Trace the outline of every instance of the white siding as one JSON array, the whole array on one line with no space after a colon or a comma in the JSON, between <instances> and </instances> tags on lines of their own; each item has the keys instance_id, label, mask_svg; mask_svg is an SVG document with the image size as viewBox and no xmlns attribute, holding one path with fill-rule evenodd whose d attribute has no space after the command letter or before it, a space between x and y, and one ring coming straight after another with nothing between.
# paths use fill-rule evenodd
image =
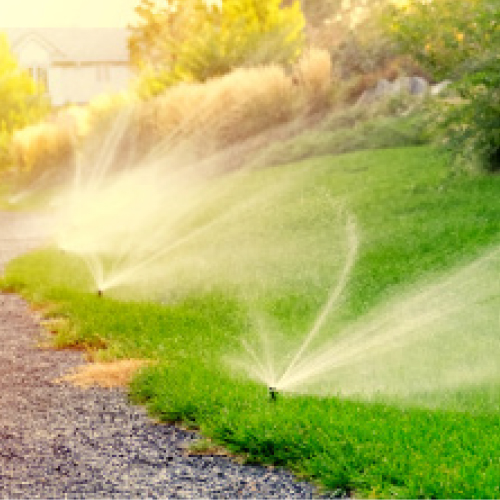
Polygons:
<instances>
[{"instance_id":1,"label":"white siding","mask_svg":"<svg viewBox=\"0 0 500 500\"><path fill-rule=\"evenodd\" d=\"M65 103L64 93L65 93L62 74L62 68L54 67L49 69L48 76L48 92L51 99L52 105L59 106Z\"/></svg>"},{"instance_id":2,"label":"white siding","mask_svg":"<svg viewBox=\"0 0 500 500\"><path fill-rule=\"evenodd\" d=\"M51 68L49 74L49 92L53 105L58 106L70 103L77 103L79 104L88 102L97 95L107 92L117 92L126 88L131 75L129 68L124 65L96 63L97 64L87 64L81 65L74 65L56 66Z\"/></svg>"}]
</instances>

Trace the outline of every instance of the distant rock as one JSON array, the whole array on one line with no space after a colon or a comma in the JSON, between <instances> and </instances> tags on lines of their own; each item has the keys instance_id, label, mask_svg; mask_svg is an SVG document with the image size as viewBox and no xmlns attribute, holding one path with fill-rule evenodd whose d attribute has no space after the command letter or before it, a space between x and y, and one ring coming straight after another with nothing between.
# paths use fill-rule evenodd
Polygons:
<instances>
[{"instance_id":1,"label":"distant rock","mask_svg":"<svg viewBox=\"0 0 500 500\"><path fill-rule=\"evenodd\" d=\"M356 104L368 104L381 99L392 96L405 93L416 96L428 94L437 95L444 91L451 82L447 80L431 86L426 79L418 76L402 76L391 82L386 79L379 79L376 86L370 89L365 90L358 100Z\"/></svg>"},{"instance_id":2,"label":"distant rock","mask_svg":"<svg viewBox=\"0 0 500 500\"><path fill-rule=\"evenodd\" d=\"M444 80L432 86L431 85L430 91L431 95L438 95L442 93L452 82L449 80Z\"/></svg>"},{"instance_id":3,"label":"distant rock","mask_svg":"<svg viewBox=\"0 0 500 500\"><path fill-rule=\"evenodd\" d=\"M405 76L401 76L396 79L392 84L392 92L393 94L398 93L410 92L411 84L411 77Z\"/></svg>"},{"instance_id":4,"label":"distant rock","mask_svg":"<svg viewBox=\"0 0 500 500\"><path fill-rule=\"evenodd\" d=\"M377 83L376 87L373 90L373 97L377 99L378 98L384 97L393 93L393 87L391 82L385 79L380 79Z\"/></svg>"},{"instance_id":5,"label":"distant rock","mask_svg":"<svg viewBox=\"0 0 500 500\"><path fill-rule=\"evenodd\" d=\"M429 87L429 83L424 78L420 77L415 77L415 76L410 78L410 94L415 95L419 95L424 94L428 91Z\"/></svg>"}]
</instances>

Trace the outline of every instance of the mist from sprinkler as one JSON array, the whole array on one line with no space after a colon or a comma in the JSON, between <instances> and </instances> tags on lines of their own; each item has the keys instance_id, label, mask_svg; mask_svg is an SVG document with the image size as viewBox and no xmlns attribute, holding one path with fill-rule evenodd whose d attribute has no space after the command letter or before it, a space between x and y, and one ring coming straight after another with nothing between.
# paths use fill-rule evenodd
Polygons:
<instances>
[{"instance_id":1,"label":"mist from sprinkler","mask_svg":"<svg viewBox=\"0 0 500 500\"><path fill-rule=\"evenodd\" d=\"M120 115L103 139L97 153L93 155L82 153L78 155L73 178L58 200L59 209L54 237L57 247L69 254L76 255L85 263L92 281L90 289L129 299L131 294L143 293L147 298L162 292L153 291L154 283L162 286L172 275L175 261L180 269L183 254L199 242L213 240L210 235L225 232L228 226L237 226L239 218L248 216L258 206L271 200L296 184L295 174L291 173L279 184L266 184L240 197L233 196L233 192L242 192L250 171L250 167L227 173L224 159L231 153L230 149L201 159L190 152L189 141L179 144L174 140L175 132L143 157L134 156L134 162L121 162L120 152L125 149L132 111Z\"/></svg>"},{"instance_id":2,"label":"mist from sprinkler","mask_svg":"<svg viewBox=\"0 0 500 500\"><path fill-rule=\"evenodd\" d=\"M257 347L246 344L245 352L250 355L246 365L240 364L251 377L267 385L271 397L271 391L287 393L354 396L363 398L386 397L409 400L423 404L438 404L432 395L450 391L500 383L500 343L498 335L500 331L500 280L491 278L500 274L500 246L497 245L469 264L460 267L434 280L418 283L405 293L388 300L352 324L348 325L334 335L324 334L313 350L309 350L310 340L308 335L280 376L270 375L277 367L264 364L265 355ZM267 342L267 350L273 343L272 336ZM333 310L325 305L323 312Z\"/></svg>"},{"instance_id":3,"label":"mist from sprinkler","mask_svg":"<svg viewBox=\"0 0 500 500\"><path fill-rule=\"evenodd\" d=\"M127 130L131 122L132 111L128 110L117 118L104 138L96 154L89 156L82 153L77 156L73 179L57 200L58 212L55 235L56 245L65 252L80 256L87 266L99 295L108 290L140 281L146 281L156 265L169 254L211 229L222 219L232 216L230 210L187 230L183 229L197 215L200 205L208 195L210 182L218 174L216 161L193 161L188 146L176 144L168 137L160 144L132 163L123 162L120 154L127 139Z\"/></svg>"},{"instance_id":4,"label":"mist from sprinkler","mask_svg":"<svg viewBox=\"0 0 500 500\"><path fill-rule=\"evenodd\" d=\"M306 355L310 346L317 340L329 317L339 305L344 293L355 264L359 245L359 240L357 226L354 216L344 210L340 210L339 223L344 226L344 262L323 306L317 315L310 329L303 337L300 343L292 353L291 359L278 376L279 370L276 364L275 353L279 350L272 348L273 340L265 330L265 326L261 325L260 332L257 343L241 339L241 343L248 357L248 361L233 361L234 364L245 369L250 376L268 386L271 400L275 400L278 392L288 388L288 380L295 376L296 369ZM280 348L281 358L286 358L289 353Z\"/></svg>"},{"instance_id":5,"label":"mist from sprinkler","mask_svg":"<svg viewBox=\"0 0 500 500\"><path fill-rule=\"evenodd\" d=\"M333 286L310 328L295 348L276 355L275 340L271 334L261 335L261 346L251 342L242 342L247 359L239 363L250 377L268 386L270 400L275 402L278 393L289 392L323 394L339 393L369 397L375 394L403 395L467 386L500 379L500 348L495 332L500 331L499 314L500 280L492 278L499 275L499 251L497 247L471 264L444 275L432 283L417 284L409 291L382 304L354 323L337 332L328 332L329 322L344 296L355 263L358 250L357 226L353 215L345 216L345 241L344 264L338 275L332 276ZM56 239L59 247L82 258L91 273L98 296L102 297L106 291L147 278L159 262L231 218L237 219L258 198L246 200L186 231L181 231L200 211L208 180L213 178L213 165L202 169L199 164L180 161L177 150L164 147L160 157L151 154L135 164L116 169L117 157L128 119L125 115L113 128L97 163L89 169L82 158L78 163L72 184L61 200L60 224ZM443 346L454 344L454 350L443 351ZM471 331L482 341L474 340Z\"/></svg>"}]
</instances>

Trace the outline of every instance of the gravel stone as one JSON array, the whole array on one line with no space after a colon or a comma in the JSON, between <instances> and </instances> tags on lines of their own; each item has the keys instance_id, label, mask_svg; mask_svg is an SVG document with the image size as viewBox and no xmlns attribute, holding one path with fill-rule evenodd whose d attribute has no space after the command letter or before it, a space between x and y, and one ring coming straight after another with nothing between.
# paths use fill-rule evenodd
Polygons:
<instances>
[{"instance_id":1,"label":"gravel stone","mask_svg":"<svg viewBox=\"0 0 500 500\"><path fill-rule=\"evenodd\" d=\"M53 381L84 362L82 353L39 349L39 342L43 335L37 316L23 299L13 294L1 293L0 298L0 498L291 498L313 498L319 496L311 484L297 481L292 474L278 469L240 465L230 458L217 456L188 456L185 449L199 437L194 433L169 425L155 423L147 414L144 408L130 405L124 390L99 388L83 389ZM39 245L43 239L48 217L25 214L0 212L0 275L10 259Z\"/></svg>"}]
</instances>

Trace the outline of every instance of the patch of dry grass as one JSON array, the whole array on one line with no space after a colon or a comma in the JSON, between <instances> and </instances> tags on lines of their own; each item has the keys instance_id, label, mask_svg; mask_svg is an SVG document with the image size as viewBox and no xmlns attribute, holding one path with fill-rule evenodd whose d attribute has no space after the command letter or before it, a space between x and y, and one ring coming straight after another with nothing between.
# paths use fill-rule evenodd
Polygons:
<instances>
[{"instance_id":1,"label":"patch of dry grass","mask_svg":"<svg viewBox=\"0 0 500 500\"><path fill-rule=\"evenodd\" d=\"M100 335L96 334L88 338L82 339L74 327L69 319L59 316L54 311L54 315L45 316L43 311L38 313L43 319L40 320L40 324L47 335L39 341L39 347L43 349L76 350L84 352L87 360L91 361L95 358L96 352L100 351L106 348L108 344Z\"/></svg>"},{"instance_id":2,"label":"patch of dry grass","mask_svg":"<svg viewBox=\"0 0 500 500\"><path fill-rule=\"evenodd\" d=\"M77 386L86 388L96 386L107 388L127 387L137 371L152 364L152 360L134 359L126 359L108 362L94 363L83 365L76 368L75 372L56 379L55 382L60 383L69 383Z\"/></svg>"}]
</instances>

